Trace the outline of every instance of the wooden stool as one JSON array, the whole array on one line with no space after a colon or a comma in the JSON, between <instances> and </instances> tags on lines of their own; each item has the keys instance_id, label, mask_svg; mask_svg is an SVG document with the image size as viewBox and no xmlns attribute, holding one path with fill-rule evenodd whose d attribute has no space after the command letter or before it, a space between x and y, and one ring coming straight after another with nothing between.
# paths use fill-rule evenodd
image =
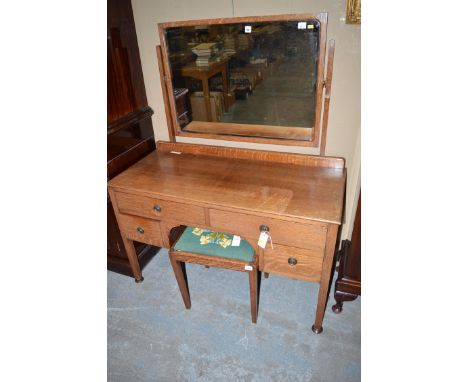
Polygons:
<instances>
[{"instance_id":1,"label":"wooden stool","mask_svg":"<svg viewBox=\"0 0 468 382\"><path fill-rule=\"evenodd\" d=\"M182 297L184 304L187 309L191 309L191 303L185 266L185 262L199 264L208 267L214 267L239 271L248 273L249 277L250 291L251 313L252 323L256 323L258 310L258 293L259 289L258 282L258 260L254 249L247 241L242 239L239 246L231 246L228 240L232 240L233 235L216 232L190 227L186 227L183 232L177 240L171 247L169 251L169 256Z\"/></svg>"}]
</instances>

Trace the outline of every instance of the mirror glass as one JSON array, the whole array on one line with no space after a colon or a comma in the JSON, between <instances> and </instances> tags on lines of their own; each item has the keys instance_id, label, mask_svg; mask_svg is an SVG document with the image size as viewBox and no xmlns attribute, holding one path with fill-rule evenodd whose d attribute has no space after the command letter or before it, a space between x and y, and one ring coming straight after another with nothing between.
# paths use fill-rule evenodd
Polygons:
<instances>
[{"instance_id":1,"label":"mirror glass","mask_svg":"<svg viewBox=\"0 0 468 382\"><path fill-rule=\"evenodd\" d=\"M260 137L278 139L310 140L315 122L317 78L320 38L320 22L315 19L187 26L166 28L165 33L168 59L171 73L174 101L179 128L185 132Z\"/></svg>"}]
</instances>

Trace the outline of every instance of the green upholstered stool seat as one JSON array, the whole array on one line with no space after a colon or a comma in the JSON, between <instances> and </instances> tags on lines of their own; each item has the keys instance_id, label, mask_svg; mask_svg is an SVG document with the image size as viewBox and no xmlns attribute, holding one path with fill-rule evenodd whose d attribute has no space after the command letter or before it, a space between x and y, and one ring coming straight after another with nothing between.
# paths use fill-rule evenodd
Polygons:
<instances>
[{"instance_id":1,"label":"green upholstered stool seat","mask_svg":"<svg viewBox=\"0 0 468 382\"><path fill-rule=\"evenodd\" d=\"M194 253L211 256L248 262L252 262L255 252L254 248L245 240L241 239L239 246L231 246L233 235L201 229L189 226L184 231L175 245L174 244L173 250Z\"/></svg>"}]
</instances>

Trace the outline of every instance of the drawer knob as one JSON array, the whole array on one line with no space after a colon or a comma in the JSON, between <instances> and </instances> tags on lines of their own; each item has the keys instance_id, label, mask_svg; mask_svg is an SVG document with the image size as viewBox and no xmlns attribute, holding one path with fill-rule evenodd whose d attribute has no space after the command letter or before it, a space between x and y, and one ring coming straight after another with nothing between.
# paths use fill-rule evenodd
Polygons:
<instances>
[{"instance_id":1,"label":"drawer knob","mask_svg":"<svg viewBox=\"0 0 468 382\"><path fill-rule=\"evenodd\" d=\"M288 264L291 266L295 266L297 263L297 259L292 257L291 256L288 260Z\"/></svg>"},{"instance_id":2,"label":"drawer knob","mask_svg":"<svg viewBox=\"0 0 468 382\"><path fill-rule=\"evenodd\" d=\"M160 210L162 210L160 205L156 205L153 207L155 211L160 212L162 211Z\"/></svg>"},{"instance_id":3,"label":"drawer knob","mask_svg":"<svg viewBox=\"0 0 468 382\"><path fill-rule=\"evenodd\" d=\"M141 234L145 233L144 232L144 228L142 227L137 227L137 231Z\"/></svg>"},{"instance_id":4,"label":"drawer knob","mask_svg":"<svg viewBox=\"0 0 468 382\"><path fill-rule=\"evenodd\" d=\"M268 226L263 224L259 226L259 230L262 232L269 232L270 230Z\"/></svg>"}]
</instances>

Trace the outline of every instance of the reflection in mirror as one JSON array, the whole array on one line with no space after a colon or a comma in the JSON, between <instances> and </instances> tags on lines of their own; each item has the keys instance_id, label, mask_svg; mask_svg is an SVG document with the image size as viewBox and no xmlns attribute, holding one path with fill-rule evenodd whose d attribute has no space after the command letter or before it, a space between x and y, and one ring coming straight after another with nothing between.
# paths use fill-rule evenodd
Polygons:
<instances>
[{"instance_id":1,"label":"reflection in mirror","mask_svg":"<svg viewBox=\"0 0 468 382\"><path fill-rule=\"evenodd\" d=\"M175 106L179 128L186 132L302 140L310 140L315 121L317 74L320 38L320 22L316 19L279 21L173 27L165 29Z\"/></svg>"}]
</instances>

